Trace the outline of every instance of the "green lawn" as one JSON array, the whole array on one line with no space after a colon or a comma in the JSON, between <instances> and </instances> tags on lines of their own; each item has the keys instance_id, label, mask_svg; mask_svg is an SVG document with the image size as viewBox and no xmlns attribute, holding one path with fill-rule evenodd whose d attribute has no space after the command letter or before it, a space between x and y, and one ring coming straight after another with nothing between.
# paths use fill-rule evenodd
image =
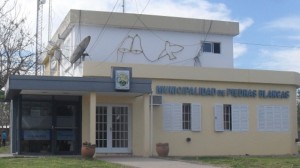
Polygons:
<instances>
[{"instance_id":1,"label":"green lawn","mask_svg":"<svg viewBox=\"0 0 300 168\"><path fill-rule=\"evenodd\" d=\"M7 153L9 153L9 146L4 146L6 147L1 146L0 149L0 154Z\"/></svg>"},{"instance_id":2,"label":"green lawn","mask_svg":"<svg viewBox=\"0 0 300 168\"><path fill-rule=\"evenodd\" d=\"M83 159L80 157L73 156L75 157L73 157L48 156L46 157L16 157L0 158L0 168L31 168L121 168L126 166L123 166L117 165L94 159L95 160L89 160ZM9 153L9 146L5 146L5 147L1 146L0 149L0 154L7 153Z\"/></svg>"},{"instance_id":3,"label":"green lawn","mask_svg":"<svg viewBox=\"0 0 300 168\"><path fill-rule=\"evenodd\" d=\"M87 160L79 158L73 157L67 157L49 156L47 157L27 157L21 158L14 157L4 158L0 158L0 168L28 168L26 167L35 168L118 168L125 167L119 165L113 164L98 160Z\"/></svg>"},{"instance_id":4,"label":"green lawn","mask_svg":"<svg viewBox=\"0 0 300 168\"><path fill-rule=\"evenodd\" d=\"M191 161L201 162L218 166L230 167L235 168L296 168L300 167L300 156L281 156L265 157L245 156L235 156L231 157L227 156L229 157L190 157L182 158L180 159Z\"/></svg>"}]
</instances>

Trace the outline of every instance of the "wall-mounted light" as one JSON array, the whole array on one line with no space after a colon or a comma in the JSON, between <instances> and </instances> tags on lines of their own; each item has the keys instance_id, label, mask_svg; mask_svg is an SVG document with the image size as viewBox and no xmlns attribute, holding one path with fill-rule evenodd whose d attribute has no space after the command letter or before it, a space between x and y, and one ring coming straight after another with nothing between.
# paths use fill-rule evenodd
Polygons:
<instances>
[{"instance_id":1,"label":"wall-mounted light","mask_svg":"<svg viewBox=\"0 0 300 168\"><path fill-rule=\"evenodd\" d=\"M187 139L186 137L186 142L191 142L191 138L189 136Z\"/></svg>"}]
</instances>

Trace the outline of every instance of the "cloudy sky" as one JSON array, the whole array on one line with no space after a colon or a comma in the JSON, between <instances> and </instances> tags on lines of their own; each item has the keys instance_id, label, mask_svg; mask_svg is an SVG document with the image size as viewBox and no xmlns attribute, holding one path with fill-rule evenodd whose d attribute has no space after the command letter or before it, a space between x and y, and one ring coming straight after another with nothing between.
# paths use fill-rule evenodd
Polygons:
<instances>
[{"instance_id":1,"label":"cloudy sky","mask_svg":"<svg viewBox=\"0 0 300 168\"><path fill-rule=\"evenodd\" d=\"M184 17L205 19L209 19L231 21L238 21L240 24L240 34L234 38L234 64L235 68L250 69L257 69L295 71L300 72L300 4L300 0L125 0L125 12ZM122 6L123 0L52 0L52 27L53 33L70 9L77 9L122 12ZM29 27L32 26L35 31L36 9L36 4L37 0L17 0L20 8L28 19ZM44 37L47 38L47 27L48 18L49 0L47 0L43 8L44 12L45 33Z\"/></svg>"}]
</instances>

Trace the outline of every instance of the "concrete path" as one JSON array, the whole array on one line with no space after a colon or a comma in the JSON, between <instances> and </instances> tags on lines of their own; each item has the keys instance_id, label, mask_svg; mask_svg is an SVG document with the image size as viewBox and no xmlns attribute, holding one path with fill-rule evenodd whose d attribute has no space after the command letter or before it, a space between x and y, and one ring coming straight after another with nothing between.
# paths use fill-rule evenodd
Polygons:
<instances>
[{"instance_id":1,"label":"concrete path","mask_svg":"<svg viewBox=\"0 0 300 168\"><path fill-rule=\"evenodd\" d=\"M0 158L7 157L13 157L13 154L8 153L6 154L0 154Z\"/></svg>"},{"instance_id":2,"label":"concrete path","mask_svg":"<svg viewBox=\"0 0 300 168\"><path fill-rule=\"evenodd\" d=\"M132 167L141 168L160 168L158 167L167 168L220 168L214 166L206 165L199 163L200 164L186 162L171 160L156 158L136 157L101 157L98 159L109 162L123 165Z\"/></svg>"}]
</instances>

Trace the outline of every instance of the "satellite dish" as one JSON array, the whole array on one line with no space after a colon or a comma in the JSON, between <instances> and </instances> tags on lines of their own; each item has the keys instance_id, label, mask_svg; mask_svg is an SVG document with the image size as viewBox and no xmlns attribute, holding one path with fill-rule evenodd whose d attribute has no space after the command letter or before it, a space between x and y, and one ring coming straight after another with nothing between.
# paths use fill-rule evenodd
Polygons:
<instances>
[{"instance_id":1,"label":"satellite dish","mask_svg":"<svg viewBox=\"0 0 300 168\"><path fill-rule=\"evenodd\" d=\"M84 38L75 49L70 58L70 63L73 64L83 55L85 55L84 52L86 49L91 39L91 36L88 36Z\"/></svg>"}]
</instances>

